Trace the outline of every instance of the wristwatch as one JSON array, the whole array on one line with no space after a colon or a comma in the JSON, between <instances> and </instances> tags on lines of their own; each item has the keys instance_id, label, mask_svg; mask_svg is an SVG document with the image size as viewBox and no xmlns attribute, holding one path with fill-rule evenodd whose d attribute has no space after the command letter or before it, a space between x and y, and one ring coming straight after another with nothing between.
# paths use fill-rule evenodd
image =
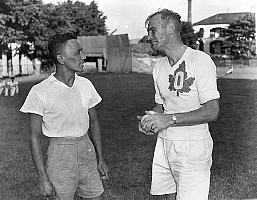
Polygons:
<instances>
[{"instance_id":1,"label":"wristwatch","mask_svg":"<svg viewBox=\"0 0 257 200\"><path fill-rule=\"evenodd\" d=\"M171 114L171 118L173 122L173 125L176 125L177 122L177 118L175 114Z\"/></svg>"}]
</instances>

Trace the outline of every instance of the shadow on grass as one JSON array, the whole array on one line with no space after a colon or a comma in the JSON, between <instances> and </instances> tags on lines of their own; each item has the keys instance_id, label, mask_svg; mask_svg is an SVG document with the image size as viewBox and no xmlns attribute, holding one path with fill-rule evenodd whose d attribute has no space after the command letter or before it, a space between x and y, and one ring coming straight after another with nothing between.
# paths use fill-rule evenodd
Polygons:
<instances>
[{"instance_id":1,"label":"shadow on grass","mask_svg":"<svg viewBox=\"0 0 257 200\"><path fill-rule=\"evenodd\" d=\"M86 75L94 84L103 99L97 110L102 132L104 157L110 169L110 180L105 184L106 190L105 195L106 199L123 200L149 200L156 199L149 194L151 175L151 165L156 137L146 136L138 132L136 115L143 115L145 110L151 109L154 105L154 89L151 75L131 73L132 74L102 74ZM257 120L257 85L256 81L220 79L217 83L221 94L220 105L220 115L218 120L210 124L210 128L214 141L213 162L210 193L210 200L233 199L245 199L256 198L257 192L256 188L257 144L256 128ZM37 180L28 145L28 117L18 111L25 99L27 94L32 86L41 80L20 83L21 93L13 97L0 96L0 133L1 137L0 144L0 200L39 199L37 191ZM49 139L42 137L45 152Z\"/></svg>"}]
</instances>

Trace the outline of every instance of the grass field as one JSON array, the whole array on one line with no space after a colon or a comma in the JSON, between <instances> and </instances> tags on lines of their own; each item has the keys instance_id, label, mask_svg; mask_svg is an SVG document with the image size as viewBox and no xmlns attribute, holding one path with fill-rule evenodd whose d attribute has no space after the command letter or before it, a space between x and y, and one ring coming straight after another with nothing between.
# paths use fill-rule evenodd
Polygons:
<instances>
[{"instance_id":1,"label":"grass field","mask_svg":"<svg viewBox=\"0 0 257 200\"><path fill-rule=\"evenodd\" d=\"M110 180L105 184L106 190L105 197L109 200L150 200L155 199L149 195L151 175L151 164L156 137L146 136L137 131L138 122L135 116L144 114L144 111L152 108L154 104L154 90L151 75L133 73L129 74L102 74L86 75L94 84L100 94L104 99L97 109L102 131L104 156L110 168ZM257 80L229 79L218 79L218 87L221 94L220 105L220 114L218 120L210 124L210 128L214 142L213 161L210 194L210 200L236 199L252 199L257 198ZM37 195L37 179L35 169L32 162L28 144L28 117L18 111L31 87L41 80L33 80L20 83L20 94L13 97L0 96L0 200L34 200L41 199ZM43 137L45 151L49 140Z\"/></svg>"}]
</instances>

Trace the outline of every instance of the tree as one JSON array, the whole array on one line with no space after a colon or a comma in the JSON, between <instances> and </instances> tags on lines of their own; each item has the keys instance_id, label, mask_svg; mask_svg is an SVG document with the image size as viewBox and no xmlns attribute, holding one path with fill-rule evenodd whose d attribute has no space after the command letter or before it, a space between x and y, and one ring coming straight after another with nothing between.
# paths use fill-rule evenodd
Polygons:
<instances>
[{"instance_id":1,"label":"tree","mask_svg":"<svg viewBox=\"0 0 257 200\"><path fill-rule=\"evenodd\" d=\"M107 30L105 24L105 22L107 18L108 17L104 16L102 11L99 11L98 6L95 2L96 1L92 1L89 6L89 10L91 15L91 34L94 35L107 35Z\"/></svg>"},{"instance_id":2,"label":"tree","mask_svg":"<svg viewBox=\"0 0 257 200\"><path fill-rule=\"evenodd\" d=\"M1 32L0 39L0 71L2 71L2 66L3 68L2 61L2 55L4 52L7 56L7 68L8 72L12 71L12 53L10 44L22 38L22 34L17 27L16 18L15 14L14 16L15 10L18 6L19 8L19 2L16 0L9 0L3 1L5 0L0 0L0 6L1 4L0 11L0 34Z\"/></svg>"},{"instance_id":3,"label":"tree","mask_svg":"<svg viewBox=\"0 0 257 200\"><path fill-rule=\"evenodd\" d=\"M64 32L71 31L75 32L79 36L102 35L106 35L107 31L105 25L106 16L104 16L102 12L98 10L98 6L93 0L88 6L83 2L76 1L74 4L72 0L66 0L68 1L55 6L54 9L50 10L49 17L49 28L55 31L60 32Z\"/></svg>"},{"instance_id":4,"label":"tree","mask_svg":"<svg viewBox=\"0 0 257 200\"><path fill-rule=\"evenodd\" d=\"M246 15L236 20L232 23L229 26L225 33L226 39L224 43L224 46L226 49L234 59L248 59L253 57L256 55L255 48L255 22L254 15L252 14L246 14Z\"/></svg>"},{"instance_id":5,"label":"tree","mask_svg":"<svg viewBox=\"0 0 257 200\"><path fill-rule=\"evenodd\" d=\"M193 48L194 50L196 47L196 42L198 38L196 33L194 31L192 24L189 22L182 21L181 30L181 38L184 44L188 46Z\"/></svg>"},{"instance_id":6,"label":"tree","mask_svg":"<svg viewBox=\"0 0 257 200\"><path fill-rule=\"evenodd\" d=\"M16 10L20 8L20 5L18 0L0 0L0 34L1 32L0 39L0 44L5 46L6 45L9 43L16 41L16 40L22 38L21 33L17 27L15 12Z\"/></svg>"},{"instance_id":7,"label":"tree","mask_svg":"<svg viewBox=\"0 0 257 200\"><path fill-rule=\"evenodd\" d=\"M47 21L45 17L46 13L44 9L44 6L41 1L29 0L31 1L24 1L19 8L15 13L17 20L17 26L22 33L23 37L17 43L21 44L18 49L20 60L22 55L26 56L32 61L34 70L36 69L35 60L36 59L42 60L42 56L46 53L46 45ZM21 72L21 68L20 66L20 74ZM37 69L37 73L38 71L41 69Z\"/></svg>"},{"instance_id":8,"label":"tree","mask_svg":"<svg viewBox=\"0 0 257 200\"><path fill-rule=\"evenodd\" d=\"M33 62L36 58L42 61L43 64L49 65L47 49L47 42L50 36L56 33L60 33L74 31L78 36L85 35L106 35L107 31L105 25L106 16L103 15L103 12L99 11L97 4L93 1L88 5L82 2L77 1L74 3L70 0L56 5L50 4L43 4L42 0L0 0L0 48L1 46L0 52L5 49L8 50L8 44L15 42L19 44L19 48L17 50L20 56L24 55L30 58Z\"/></svg>"},{"instance_id":9,"label":"tree","mask_svg":"<svg viewBox=\"0 0 257 200\"><path fill-rule=\"evenodd\" d=\"M88 6L83 2L76 1L74 4L72 0L67 0L66 2L62 2L57 5L48 4L44 6L44 17L47 22L46 26L47 30L45 34L46 41L52 34L57 33L74 32L76 35L81 36L102 35L106 35L107 31L105 25L106 16L103 15L103 12L99 11L97 5L93 0ZM41 60L46 67L51 65L51 62L48 56L47 51L44 52L46 53L41 56Z\"/></svg>"},{"instance_id":10,"label":"tree","mask_svg":"<svg viewBox=\"0 0 257 200\"><path fill-rule=\"evenodd\" d=\"M43 53L37 48L36 48L41 41L43 35L45 31L45 27L41 20L42 12L40 12L40 7L43 5L42 0L7 0L5 1L1 0L0 19L0 27L2 35L1 34L0 42L1 46L5 48L7 52L12 52L9 48L11 43L15 43L20 46L16 49L19 54L19 59L23 55L29 57L32 61ZM13 57L8 55L11 53L7 53L7 54L8 63ZM12 70L10 65L8 65L8 71ZM21 69L20 65L20 73L22 73Z\"/></svg>"}]
</instances>

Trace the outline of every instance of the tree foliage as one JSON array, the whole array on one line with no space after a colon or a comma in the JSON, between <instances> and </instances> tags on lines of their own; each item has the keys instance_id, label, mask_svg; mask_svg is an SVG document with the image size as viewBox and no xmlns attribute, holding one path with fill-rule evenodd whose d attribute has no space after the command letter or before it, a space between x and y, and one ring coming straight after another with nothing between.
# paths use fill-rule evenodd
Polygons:
<instances>
[{"instance_id":1,"label":"tree foliage","mask_svg":"<svg viewBox=\"0 0 257 200\"><path fill-rule=\"evenodd\" d=\"M74 31L78 36L84 35L88 36L89 35L106 35L107 31L105 25L106 16L104 16L102 12L98 10L98 5L93 1L88 5L82 2L77 1L74 3L70 0L67 1L55 6L49 10L49 28L56 32L61 32Z\"/></svg>"},{"instance_id":2,"label":"tree foliage","mask_svg":"<svg viewBox=\"0 0 257 200\"><path fill-rule=\"evenodd\" d=\"M47 42L50 36L56 33L73 32L79 36L86 35L107 35L107 30L105 25L106 17L98 8L98 5L93 1L88 5L82 2L69 0L66 1L57 5L49 4L43 4L42 0L0 0L0 44L1 50L7 49L7 44L15 42L19 44L18 52L28 57L32 60L37 58L46 64L48 59L47 48Z\"/></svg>"},{"instance_id":3,"label":"tree foliage","mask_svg":"<svg viewBox=\"0 0 257 200\"><path fill-rule=\"evenodd\" d=\"M232 23L229 26L225 33L226 37L225 41L224 46L233 58L238 59L246 59L254 57L256 55L255 48L255 19L253 14L247 14L244 16L236 20Z\"/></svg>"},{"instance_id":4,"label":"tree foliage","mask_svg":"<svg viewBox=\"0 0 257 200\"><path fill-rule=\"evenodd\" d=\"M198 38L196 33L194 31L192 24L189 22L182 21L181 32L181 38L184 44L194 49L196 48L196 42Z\"/></svg>"}]
</instances>

